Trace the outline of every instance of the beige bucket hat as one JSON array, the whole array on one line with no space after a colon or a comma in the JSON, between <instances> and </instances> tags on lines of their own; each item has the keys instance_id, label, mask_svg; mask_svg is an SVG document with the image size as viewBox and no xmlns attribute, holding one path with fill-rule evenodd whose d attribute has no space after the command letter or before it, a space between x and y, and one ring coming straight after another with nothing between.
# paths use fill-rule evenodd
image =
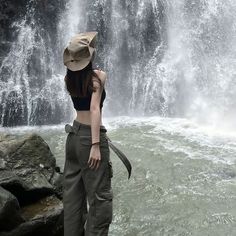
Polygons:
<instances>
[{"instance_id":1,"label":"beige bucket hat","mask_svg":"<svg viewBox=\"0 0 236 236\"><path fill-rule=\"evenodd\" d=\"M97 37L98 32L94 31L90 32L86 32L77 34L73 37L71 39L68 46L65 48L63 56L64 65L69 69L72 71L76 71L81 70L86 67L89 63L89 62L93 60L95 51L96 35Z\"/></svg>"}]
</instances>

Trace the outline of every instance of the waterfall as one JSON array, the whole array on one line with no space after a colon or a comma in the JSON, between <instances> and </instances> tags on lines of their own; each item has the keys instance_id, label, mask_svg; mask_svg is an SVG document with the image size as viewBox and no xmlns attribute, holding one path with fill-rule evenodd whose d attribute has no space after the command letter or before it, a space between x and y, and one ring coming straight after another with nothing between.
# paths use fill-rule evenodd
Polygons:
<instances>
[{"instance_id":1,"label":"waterfall","mask_svg":"<svg viewBox=\"0 0 236 236\"><path fill-rule=\"evenodd\" d=\"M220 0L203 0L199 1L193 0L189 1L169 1L167 13L169 21L168 24L168 49L161 63L155 67L155 76L150 76L150 79L154 84L156 80L161 81L162 86L160 91L164 98L163 107L167 108L167 115L194 118L199 122L213 124L217 127L229 126L229 128L235 126L236 111L235 107L236 87L235 73L236 53L236 46L235 42L236 30L236 2L232 0L227 2ZM157 92L151 90L151 94ZM151 64L149 68L154 68Z\"/></svg>"},{"instance_id":2,"label":"waterfall","mask_svg":"<svg viewBox=\"0 0 236 236\"><path fill-rule=\"evenodd\" d=\"M173 117L193 118L200 122L218 125L225 119L225 125L235 126L236 110L235 106L236 88L235 72L236 52L235 38L236 28L236 4L234 0L225 1L221 0L152 0L146 1L116 0L112 1L104 0L76 0L64 1L63 11L56 20L55 33L37 28L35 13L35 1L30 0L27 7L28 11L24 19L14 23L18 31L18 35L9 52L2 62L0 69L1 82L0 87L0 96L1 104L0 111L1 125L20 124L46 124L63 122L71 118L74 111L70 100L65 90L63 78L65 71L62 61L62 53L71 36L79 32L96 30L99 32L97 45L98 53L94 63L108 73L107 85L107 97L104 107L105 115L126 115L135 116L153 115Z\"/></svg>"},{"instance_id":3,"label":"waterfall","mask_svg":"<svg viewBox=\"0 0 236 236\"><path fill-rule=\"evenodd\" d=\"M97 59L102 68L108 72L108 99L106 106L108 113L115 115L158 115L162 116L195 118L199 122L210 123L215 122L216 126L224 118L227 123L234 124L236 112L235 105L236 88L235 71L235 22L236 5L235 1L211 0L203 0L161 1L155 0L145 1L141 0L135 1L125 1L117 0L111 1L72 1L73 7L68 11L71 18L74 14L75 4L79 10L87 14L80 14L69 22L74 26L77 18L77 31L98 30L99 34L98 50L100 55Z\"/></svg>"},{"instance_id":4,"label":"waterfall","mask_svg":"<svg viewBox=\"0 0 236 236\"><path fill-rule=\"evenodd\" d=\"M65 92L64 85L64 81L58 70L58 54L56 50L57 46L54 42L54 38L50 31L52 30L49 25L47 29L45 28L50 19L38 19L39 11L44 9L39 9L36 1L30 0L26 6L26 14L16 22L12 23L11 27L15 32L15 40L12 44L10 50L3 60L0 65L0 76L1 80L0 85L0 121L2 126L29 125L37 125L58 123L64 120L68 117L68 108L64 105L69 99Z\"/></svg>"}]
</instances>

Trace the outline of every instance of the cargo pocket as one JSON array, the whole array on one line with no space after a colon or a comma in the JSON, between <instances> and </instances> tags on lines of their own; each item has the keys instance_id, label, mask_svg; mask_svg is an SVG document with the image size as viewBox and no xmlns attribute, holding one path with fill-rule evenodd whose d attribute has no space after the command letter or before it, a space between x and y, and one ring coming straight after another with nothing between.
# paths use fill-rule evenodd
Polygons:
<instances>
[{"instance_id":1,"label":"cargo pocket","mask_svg":"<svg viewBox=\"0 0 236 236\"><path fill-rule=\"evenodd\" d=\"M100 139L100 147L102 147L106 149L109 149L108 140L106 139L106 135L105 137L103 134L101 134Z\"/></svg>"},{"instance_id":2,"label":"cargo pocket","mask_svg":"<svg viewBox=\"0 0 236 236\"><path fill-rule=\"evenodd\" d=\"M96 225L98 227L102 227L107 225L111 223L112 222L113 212L113 192L111 188L110 190L101 192L95 192L95 207Z\"/></svg>"}]
</instances>

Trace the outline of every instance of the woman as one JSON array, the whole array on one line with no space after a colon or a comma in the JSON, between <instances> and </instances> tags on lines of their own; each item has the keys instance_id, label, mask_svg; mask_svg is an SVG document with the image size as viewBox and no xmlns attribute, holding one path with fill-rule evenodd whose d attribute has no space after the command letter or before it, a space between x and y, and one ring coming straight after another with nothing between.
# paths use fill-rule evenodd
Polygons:
<instances>
[{"instance_id":1,"label":"woman","mask_svg":"<svg viewBox=\"0 0 236 236\"><path fill-rule=\"evenodd\" d=\"M64 188L63 193L64 217L64 236L80 236L84 235L89 236L103 236L108 235L109 226L112 221L112 203L113 195L111 186L112 170L112 164L110 160L110 154L106 129L102 122L102 110L103 102L106 96L105 88L104 88L107 78L106 73L100 70L93 70L92 62L95 54L95 45L97 32L87 32L79 34L72 38L63 55L64 63L68 69L65 78L66 87L70 95L77 114L72 126L68 124L65 127L68 134L66 141L65 153L64 180L63 184ZM87 212L87 202L89 209Z\"/></svg>"}]
</instances>

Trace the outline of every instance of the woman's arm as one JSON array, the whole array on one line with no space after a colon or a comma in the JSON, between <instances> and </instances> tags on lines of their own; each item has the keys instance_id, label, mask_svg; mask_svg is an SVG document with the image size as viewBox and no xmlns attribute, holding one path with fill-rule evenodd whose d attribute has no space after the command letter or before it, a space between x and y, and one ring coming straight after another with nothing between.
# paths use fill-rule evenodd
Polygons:
<instances>
[{"instance_id":1,"label":"woman's arm","mask_svg":"<svg viewBox=\"0 0 236 236\"><path fill-rule=\"evenodd\" d=\"M91 127L92 139L92 143L100 142L100 128L101 116L100 107L95 105L92 107L90 107L91 121Z\"/></svg>"},{"instance_id":2,"label":"woman's arm","mask_svg":"<svg viewBox=\"0 0 236 236\"><path fill-rule=\"evenodd\" d=\"M101 85L95 80L94 79L93 84L96 89L96 91L92 93L91 101L90 105L91 125L92 139L92 143L99 142L100 140L100 126L101 120L100 105L101 97L105 81L106 72L99 72L99 78L101 78L102 85Z\"/></svg>"},{"instance_id":3,"label":"woman's arm","mask_svg":"<svg viewBox=\"0 0 236 236\"><path fill-rule=\"evenodd\" d=\"M100 129L101 117L100 106L101 96L105 81L106 76L106 72L99 72L99 78L101 78L102 85L101 85L95 80L94 79L93 84L96 89L96 91L92 94L90 106L91 122L92 143L100 142ZM93 169L94 167L98 168L101 159L100 154L100 146L98 145L93 145L91 148L90 156L88 161L89 165L89 167Z\"/></svg>"}]
</instances>

